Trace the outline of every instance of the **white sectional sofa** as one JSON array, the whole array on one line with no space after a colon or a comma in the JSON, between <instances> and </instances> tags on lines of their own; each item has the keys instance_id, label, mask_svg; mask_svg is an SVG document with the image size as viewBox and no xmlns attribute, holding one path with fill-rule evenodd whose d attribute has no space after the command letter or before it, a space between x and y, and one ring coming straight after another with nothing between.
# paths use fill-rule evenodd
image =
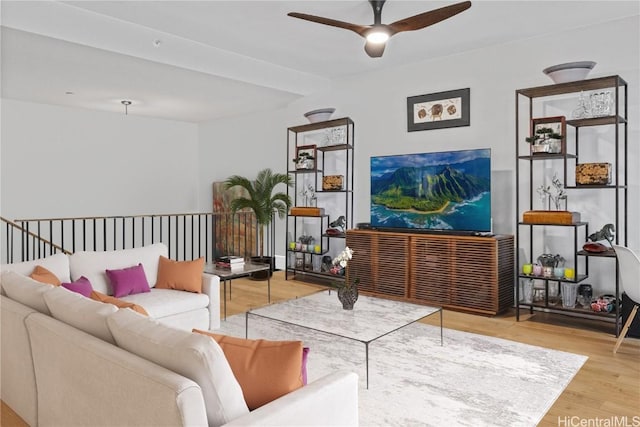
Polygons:
<instances>
[{"instance_id":1,"label":"white sectional sofa","mask_svg":"<svg viewBox=\"0 0 640 427\"><path fill-rule=\"evenodd\" d=\"M106 269L115 270L142 264L152 292L124 296L122 300L140 305L148 312L149 316L169 325L188 330L193 328L216 329L220 327L220 278L214 275L202 274L202 294L168 289L155 289L160 255L168 258L168 247L160 242L139 248L110 251L80 251L71 255L59 254L37 260L19 263L1 265L1 271L13 271L26 276L30 275L36 265L40 265L53 273L63 282L75 281L83 276L89 279L94 290L109 295L114 295L105 273Z\"/></svg>"},{"instance_id":2,"label":"white sectional sofa","mask_svg":"<svg viewBox=\"0 0 640 427\"><path fill-rule=\"evenodd\" d=\"M103 267L97 259L99 253L84 253L74 260L75 254L68 258L68 277L64 276L65 260L59 255L27 264L23 263L2 267L1 283L4 295L0 296L1 328L1 398L30 425L55 426L89 425L192 426L247 425L358 425L357 375L349 372L337 372L296 390L250 412L247 408L238 384L220 347L212 338L186 331L192 328L212 329L211 311L216 311L219 320L219 281L215 276L206 278L209 288L207 293L216 306L197 307L179 303L186 310L171 313L163 304L171 304L170 297L152 295L161 289L150 292L148 301L136 301L148 311L149 317L92 300L59 287L38 283L26 277L35 265L43 265L64 281L83 275L100 284L96 275ZM115 265L123 254L106 253L111 269L131 266L132 257L123 265ZM142 255L149 255L151 249L144 248ZM123 250L130 256L138 250ZM206 309L206 319L201 312Z\"/></svg>"}]
</instances>

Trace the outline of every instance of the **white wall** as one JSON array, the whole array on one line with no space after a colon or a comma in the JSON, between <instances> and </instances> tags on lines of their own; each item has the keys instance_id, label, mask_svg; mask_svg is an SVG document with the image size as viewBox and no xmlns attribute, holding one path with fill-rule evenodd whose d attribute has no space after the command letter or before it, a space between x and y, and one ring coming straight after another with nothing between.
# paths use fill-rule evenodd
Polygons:
<instances>
[{"instance_id":1,"label":"white wall","mask_svg":"<svg viewBox=\"0 0 640 427\"><path fill-rule=\"evenodd\" d=\"M298 101L289 107L289 117L292 122L303 112L317 107L332 106L338 108L333 117L350 116L356 122L356 152L355 179L356 197L355 222L369 221L369 160L371 156L488 147L492 149L494 231L501 233L513 233L515 225L515 144L515 89L551 84L551 80L540 71L550 65L577 60L592 60L598 63L589 77L619 74L627 80L630 88L629 113L631 124L629 128L630 159L638 159L639 154L637 141L640 127L638 100L640 49L639 17L635 17L597 26L570 31L555 35L497 46L364 76L359 76L336 83L332 91ZM462 88L471 87L471 126L438 130L406 132L406 97ZM636 216L640 213L637 196L640 186L638 170L630 170L631 196L630 212ZM634 224L633 240L640 248L640 229Z\"/></svg>"},{"instance_id":2,"label":"white wall","mask_svg":"<svg viewBox=\"0 0 640 427\"><path fill-rule=\"evenodd\" d=\"M269 167L275 172L286 173L286 129L283 110L260 113L245 117L235 117L201 124L199 128L199 151L198 155L200 210L204 212L212 211L212 183L226 180L230 175L240 175L252 179L256 177L258 171ZM285 191L284 186L280 191Z\"/></svg>"},{"instance_id":3,"label":"white wall","mask_svg":"<svg viewBox=\"0 0 640 427\"><path fill-rule=\"evenodd\" d=\"M321 107L336 107L335 117L350 116L356 123L355 172L356 201L354 223L369 221L369 158L377 155L488 147L492 148L494 232L512 234L515 230L515 202L514 93L516 89L552 83L540 70L550 65L577 60L592 60L598 62L590 77L619 74L629 82L629 156L631 166L639 161L640 113L638 91L640 84L640 24L638 16L604 24L566 31L555 35L520 41L338 81L328 91L298 100L283 110L221 120L200 125L29 103L3 99L1 114L1 214L11 218L211 211L211 183L235 174L252 177L262 168L269 167L278 172L286 171L289 161L286 157L286 127L307 123L302 113ZM471 88L471 127L414 132L406 132L406 97L466 87ZM640 226L636 220L640 212L640 171L632 166L629 171L629 245L640 248ZM284 239L276 245L276 253L284 254ZM588 212L598 209L598 200L590 202ZM594 215L594 223L605 219ZM592 230L603 225L593 223ZM580 197L570 196L570 203Z\"/></svg>"},{"instance_id":4,"label":"white wall","mask_svg":"<svg viewBox=\"0 0 640 427\"><path fill-rule=\"evenodd\" d=\"M215 177L223 177L233 173L243 173L247 175L266 164L274 165L280 171L285 171L286 127L307 123L302 114L307 111L324 107L336 107L333 118L348 116L355 121L355 208L354 223L369 221L370 188L369 163L370 156L490 147L492 151L492 205L494 232L515 234L515 89L553 84L541 70L553 64L590 59L598 63L589 77L619 74L629 83L629 189L629 219L637 218L640 213L640 171L632 166L640 160L639 136L640 122L639 94L640 80L640 18L636 16L590 27L568 30L558 34L510 43L385 71L356 76L335 82L332 89L294 102L283 112L277 112L258 122L251 118L208 124L201 127L201 150L210 150L215 134L225 146L224 153L241 153L244 147L270 147L267 154L256 157L248 163L235 164L227 162L207 176L201 172L202 184L206 188ZM438 130L407 132L406 97L462 88L471 87L471 126ZM595 222L590 226L592 232L614 219L601 216L598 208L606 206L597 198L581 206L582 194L573 193L569 197L570 209L585 212L584 219ZM629 222L629 246L640 248L640 226L636 219ZM201 200L210 202L211 196L201 192ZM278 245L275 252L284 254L284 245ZM388 54L393 54L391 45Z\"/></svg>"},{"instance_id":5,"label":"white wall","mask_svg":"<svg viewBox=\"0 0 640 427\"><path fill-rule=\"evenodd\" d=\"M3 99L1 114L1 214L9 219L29 218L195 212L198 208L197 189L199 184L197 171L198 127L194 124L32 103Z\"/></svg>"}]
</instances>

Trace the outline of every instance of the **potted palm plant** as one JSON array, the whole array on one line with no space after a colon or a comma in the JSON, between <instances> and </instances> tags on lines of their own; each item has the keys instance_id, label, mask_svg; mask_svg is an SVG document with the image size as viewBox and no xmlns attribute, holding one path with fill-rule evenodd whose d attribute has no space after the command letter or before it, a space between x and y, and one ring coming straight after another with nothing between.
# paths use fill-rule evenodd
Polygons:
<instances>
[{"instance_id":1,"label":"potted palm plant","mask_svg":"<svg viewBox=\"0 0 640 427\"><path fill-rule=\"evenodd\" d=\"M270 168L259 171L255 180L250 180L241 176L233 175L224 182L227 189L237 186L244 187L249 197L241 197L231 201L230 207L233 214L242 209L249 209L254 212L259 229L259 256L252 258L252 261L269 264L271 268L268 275L272 273L275 266L273 254L265 256L264 252L265 240L264 235L266 227L271 224L274 211L278 214L280 218L284 218L292 202L289 196L282 192L274 192L277 185L284 184L290 187L294 184L291 178L288 174L273 173ZM252 277L265 279L269 277L255 273Z\"/></svg>"}]
</instances>

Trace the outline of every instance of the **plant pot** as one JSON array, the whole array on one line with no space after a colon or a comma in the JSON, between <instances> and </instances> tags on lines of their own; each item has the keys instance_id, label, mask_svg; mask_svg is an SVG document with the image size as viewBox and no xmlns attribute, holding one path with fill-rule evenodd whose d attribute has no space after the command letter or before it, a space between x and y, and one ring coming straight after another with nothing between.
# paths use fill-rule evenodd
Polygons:
<instances>
[{"instance_id":1,"label":"plant pot","mask_svg":"<svg viewBox=\"0 0 640 427\"><path fill-rule=\"evenodd\" d=\"M265 270L252 273L250 277L255 280L266 280L271 277L275 268L275 257L263 256L264 257L256 256L251 258L251 262L255 264L269 264L270 266L269 270Z\"/></svg>"}]
</instances>

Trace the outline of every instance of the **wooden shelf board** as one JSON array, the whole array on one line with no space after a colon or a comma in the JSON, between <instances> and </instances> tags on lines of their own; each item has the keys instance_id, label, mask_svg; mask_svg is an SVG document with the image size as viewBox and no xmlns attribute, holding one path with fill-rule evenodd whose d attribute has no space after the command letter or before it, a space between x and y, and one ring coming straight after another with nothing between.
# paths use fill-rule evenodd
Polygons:
<instances>
[{"instance_id":1,"label":"wooden shelf board","mask_svg":"<svg viewBox=\"0 0 640 427\"><path fill-rule=\"evenodd\" d=\"M577 302L575 308L562 307L562 302L551 304L546 305L543 303L535 303L527 304L522 302L518 304L520 308L527 308L532 307L535 309L546 309L559 312L575 313L589 316L593 316L599 318L608 318L615 319L615 312L608 313L606 312L596 312L590 309L583 308Z\"/></svg>"},{"instance_id":2,"label":"wooden shelf board","mask_svg":"<svg viewBox=\"0 0 640 427\"><path fill-rule=\"evenodd\" d=\"M518 225L541 226L560 226L569 227L574 226L572 227L584 226L588 224L589 223L585 222L580 221L582 222L577 222L570 224L558 224L538 223L534 223L518 222Z\"/></svg>"},{"instance_id":3,"label":"wooden shelf board","mask_svg":"<svg viewBox=\"0 0 640 427\"><path fill-rule=\"evenodd\" d=\"M297 133L306 132L322 129L334 127L353 125L354 122L349 118L345 117L321 122L313 123L291 127L288 128L289 131Z\"/></svg>"},{"instance_id":4,"label":"wooden shelf board","mask_svg":"<svg viewBox=\"0 0 640 427\"><path fill-rule=\"evenodd\" d=\"M579 274L575 280L570 280L566 279L558 278L554 276L550 277L539 276L531 274L532 275L527 275L519 273L517 278L525 279L542 280L560 282L575 283L579 283L585 280L590 276L587 275Z\"/></svg>"},{"instance_id":5,"label":"wooden shelf board","mask_svg":"<svg viewBox=\"0 0 640 427\"><path fill-rule=\"evenodd\" d=\"M565 124L575 127L582 127L595 126L617 124L615 123L623 124L627 122L623 117L619 116L612 115L610 116L606 116L578 119L567 120Z\"/></svg>"},{"instance_id":6,"label":"wooden shelf board","mask_svg":"<svg viewBox=\"0 0 640 427\"><path fill-rule=\"evenodd\" d=\"M296 169L292 170L289 170L288 173L293 174L309 174L320 173L324 172L320 169Z\"/></svg>"},{"instance_id":7,"label":"wooden shelf board","mask_svg":"<svg viewBox=\"0 0 640 427\"><path fill-rule=\"evenodd\" d=\"M617 86L625 86L627 83L618 75L597 78L543 86L528 88L517 90L517 93L531 98L567 94L583 91L594 90L609 88L613 88Z\"/></svg>"},{"instance_id":8,"label":"wooden shelf board","mask_svg":"<svg viewBox=\"0 0 640 427\"><path fill-rule=\"evenodd\" d=\"M569 159L574 159L578 157L573 154L551 153L538 153L531 155L526 155L518 156L519 159L526 160L543 160L560 159L564 159L565 157Z\"/></svg>"},{"instance_id":9,"label":"wooden shelf board","mask_svg":"<svg viewBox=\"0 0 640 427\"><path fill-rule=\"evenodd\" d=\"M621 185L601 184L583 184L579 185L565 185L564 189L565 188L576 189L625 189L628 187L625 185Z\"/></svg>"},{"instance_id":10,"label":"wooden shelf board","mask_svg":"<svg viewBox=\"0 0 640 427\"><path fill-rule=\"evenodd\" d=\"M340 151L344 150L351 149L354 147L350 144L338 144L334 145L329 145L325 146L317 147L317 151L325 152L336 151Z\"/></svg>"},{"instance_id":11,"label":"wooden shelf board","mask_svg":"<svg viewBox=\"0 0 640 427\"><path fill-rule=\"evenodd\" d=\"M577 255L583 256L594 257L604 257L617 258L615 251L613 249L609 249L605 252L597 253L585 251L586 250L581 250L577 252Z\"/></svg>"}]
</instances>

